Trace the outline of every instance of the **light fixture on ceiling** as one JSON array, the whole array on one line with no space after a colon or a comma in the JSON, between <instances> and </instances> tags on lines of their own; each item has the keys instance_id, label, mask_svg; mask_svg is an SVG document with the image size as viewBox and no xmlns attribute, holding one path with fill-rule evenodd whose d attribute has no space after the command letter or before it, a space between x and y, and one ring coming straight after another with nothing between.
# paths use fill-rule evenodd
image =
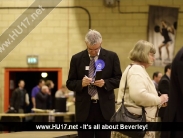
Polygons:
<instances>
[{"instance_id":1,"label":"light fixture on ceiling","mask_svg":"<svg viewBox=\"0 0 183 138\"><path fill-rule=\"evenodd\" d=\"M42 78L46 78L48 76L47 72L42 72L41 74Z\"/></svg>"}]
</instances>

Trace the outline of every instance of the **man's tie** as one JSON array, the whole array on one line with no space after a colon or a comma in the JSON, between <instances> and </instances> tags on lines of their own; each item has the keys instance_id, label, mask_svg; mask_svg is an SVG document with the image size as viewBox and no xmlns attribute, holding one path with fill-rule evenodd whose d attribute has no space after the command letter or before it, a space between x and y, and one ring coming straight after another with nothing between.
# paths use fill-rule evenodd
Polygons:
<instances>
[{"instance_id":1,"label":"man's tie","mask_svg":"<svg viewBox=\"0 0 183 138\"><path fill-rule=\"evenodd\" d=\"M93 77L95 70L95 60L93 56L90 61L89 68L89 72L88 77L93 79L91 80L94 81L94 75ZM97 92L97 90L96 86L92 85L89 85L88 88L88 94L91 95L92 98Z\"/></svg>"}]
</instances>

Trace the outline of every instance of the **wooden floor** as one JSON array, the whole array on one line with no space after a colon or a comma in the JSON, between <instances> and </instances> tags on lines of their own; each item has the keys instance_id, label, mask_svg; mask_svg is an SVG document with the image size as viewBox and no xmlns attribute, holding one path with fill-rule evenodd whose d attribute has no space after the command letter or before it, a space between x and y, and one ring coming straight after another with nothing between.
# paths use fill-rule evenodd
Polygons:
<instances>
[{"instance_id":1,"label":"wooden floor","mask_svg":"<svg viewBox=\"0 0 183 138\"><path fill-rule=\"evenodd\" d=\"M10 133L6 133L0 134L0 138L63 138L61 137L66 138L67 135L70 138L74 138L77 134L77 132L75 131L66 131L68 132L64 131L59 132L55 131L40 131L42 132L38 131L26 131L22 132L18 132Z\"/></svg>"}]
</instances>

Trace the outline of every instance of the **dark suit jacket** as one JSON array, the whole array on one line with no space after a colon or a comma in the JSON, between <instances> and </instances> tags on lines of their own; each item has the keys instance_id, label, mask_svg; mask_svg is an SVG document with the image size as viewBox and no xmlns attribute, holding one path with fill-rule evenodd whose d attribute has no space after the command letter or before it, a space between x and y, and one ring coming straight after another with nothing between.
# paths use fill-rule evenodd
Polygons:
<instances>
[{"instance_id":1,"label":"dark suit jacket","mask_svg":"<svg viewBox=\"0 0 183 138\"><path fill-rule=\"evenodd\" d=\"M41 92L38 92L36 95L35 99L36 101L36 108L41 109L47 109L48 95Z\"/></svg>"},{"instance_id":2,"label":"dark suit jacket","mask_svg":"<svg viewBox=\"0 0 183 138\"><path fill-rule=\"evenodd\" d=\"M122 74L120 67L120 64L119 59L116 53L101 48L100 53L98 59L102 59L105 63L105 67L102 71L102 77L100 78L104 79L105 83L105 87L99 88L101 87L97 87L97 89L99 97L99 101L101 109L103 116L106 120L109 120L114 113L115 111L115 100L114 89L119 87L119 84ZM75 101L76 107L76 121L79 122L83 122L87 119L89 112L91 101L91 97L88 93L88 87L82 87L82 80L85 75L89 76L88 75L88 70L84 70L86 66L89 66L90 60L87 50L85 50L73 56L71 60L69 73L67 82L67 86L71 91L75 91L76 95L76 103Z\"/></svg>"},{"instance_id":3,"label":"dark suit jacket","mask_svg":"<svg viewBox=\"0 0 183 138\"><path fill-rule=\"evenodd\" d=\"M172 63L171 76L170 89L169 100L167 108L165 112L166 115L164 119L165 122L183 122L183 48L181 48L176 55ZM169 133L164 132L166 131L161 132L164 134L165 133L168 135L164 135L164 137L169 138L179 138L183 137L183 131L179 132L181 131L172 132L173 130Z\"/></svg>"},{"instance_id":4,"label":"dark suit jacket","mask_svg":"<svg viewBox=\"0 0 183 138\"><path fill-rule=\"evenodd\" d=\"M14 107L14 109L18 112L19 109L22 108L23 108L25 111L26 106L25 97L26 93L27 93L25 89L21 90L23 91L24 104L23 107L21 107L21 101L20 103L21 99L21 95L22 96L19 88L17 88L13 91L12 96L10 102L10 106L13 107Z\"/></svg>"},{"instance_id":5,"label":"dark suit jacket","mask_svg":"<svg viewBox=\"0 0 183 138\"><path fill-rule=\"evenodd\" d=\"M35 97L36 103L36 108L41 109L47 109L48 107L47 108L48 99L48 95L43 93L44 92L38 92ZM48 122L48 116L35 116L34 121L35 122Z\"/></svg>"},{"instance_id":6,"label":"dark suit jacket","mask_svg":"<svg viewBox=\"0 0 183 138\"><path fill-rule=\"evenodd\" d=\"M158 85L158 90L159 90L161 94L168 94L169 96L170 86L170 81L169 77L165 74L166 75L163 75ZM164 117L164 115L166 107L161 107L159 111L159 115L160 117Z\"/></svg>"}]
</instances>

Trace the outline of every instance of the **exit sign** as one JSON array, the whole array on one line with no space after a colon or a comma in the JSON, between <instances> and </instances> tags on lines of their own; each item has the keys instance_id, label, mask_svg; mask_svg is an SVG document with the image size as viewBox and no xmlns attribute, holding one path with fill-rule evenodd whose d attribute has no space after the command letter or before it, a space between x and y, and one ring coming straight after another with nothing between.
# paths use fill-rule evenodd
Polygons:
<instances>
[{"instance_id":1,"label":"exit sign","mask_svg":"<svg viewBox=\"0 0 183 138\"><path fill-rule=\"evenodd\" d=\"M38 56L27 56L27 64L38 64Z\"/></svg>"}]
</instances>

